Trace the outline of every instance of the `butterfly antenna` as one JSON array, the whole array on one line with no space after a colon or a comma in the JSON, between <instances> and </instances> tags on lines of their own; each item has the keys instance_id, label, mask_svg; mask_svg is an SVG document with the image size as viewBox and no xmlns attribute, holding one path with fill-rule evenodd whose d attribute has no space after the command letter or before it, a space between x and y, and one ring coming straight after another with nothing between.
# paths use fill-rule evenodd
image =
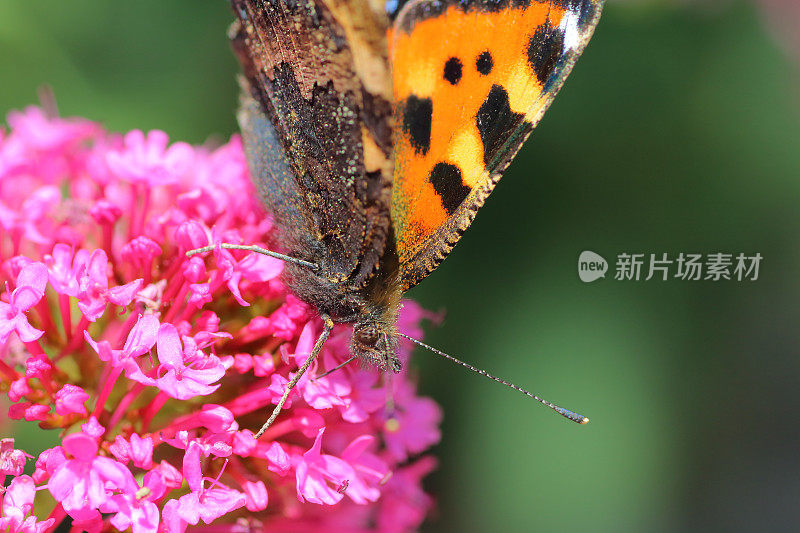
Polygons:
<instances>
[{"instance_id":1,"label":"butterfly antenna","mask_svg":"<svg viewBox=\"0 0 800 533\"><path fill-rule=\"evenodd\" d=\"M220 243L216 245L211 245L187 251L185 256L190 257L196 254L210 252L214 250L217 246L224 249L230 249L250 251L278 259L282 261L299 265L315 271L319 270L319 265L311 262L285 255L280 253L265 249L256 245L243 245L227 243Z\"/></svg>"},{"instance_id":2,"label":"butterfly antenna","mask_svg":"<svg viewBox=\"0 0 800 533\"><path fill-rule=\"evenodd\" d=\"M402 333L398 333L401 337L405 338L422 347L440 356L464 367L474 372L511 388L537 401L555 411L564 417L574 422L581 424L585 424L589 422L589 418L572 411L565 409L535 395L526 390L507 381L486 372L424 343L414 338Z\"/></svg>"}]
</instances>

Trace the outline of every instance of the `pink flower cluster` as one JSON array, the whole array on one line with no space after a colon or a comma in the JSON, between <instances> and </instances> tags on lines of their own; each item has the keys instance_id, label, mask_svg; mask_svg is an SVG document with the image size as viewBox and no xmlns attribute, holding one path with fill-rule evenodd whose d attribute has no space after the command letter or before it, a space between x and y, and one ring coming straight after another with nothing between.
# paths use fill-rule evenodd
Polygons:
<instances>
[{"instance_id":1,"label":"pink flower cluster","mask_svg":"<svg viewBox=\"0 0 800 533\"><path fill-rule=\"evenodd\" d=\"M433 503L421 487L421 479L436 466L433 457L420 455L439 440L440 408L430 399L419 397L407 375L384 377L353 364L319 379L314 378L348 358L349 327L337 326L321 355L290 396L283 413L258 441L250 430L261 426L297 368L306 359L322 326L315 312L290 294L280 280L283 263L268 257L219 249L207 257L186 258L185 251L220 241L276 247L270 221L255 201L238 137L215 149L172 143L163 132L109 134L90 120L49 118L38 107L8 115L9 131L0 130L0 273L6 287L0 299L0 388L10 401L9 422L0 422L0 432L13 436L14 420L36 421L43 432L57 432L60 444L34 457L16 448L12 437L0 442L0 531L49 532L70 519L73 527L87 531L180 532L190 529L215 531L404 531L418 527ZM420 337L419 323L428 314L409 301L401 314L400 331ZM410 345L401 345L401 358L408 359Z\"/></svg>"}]
</instances>

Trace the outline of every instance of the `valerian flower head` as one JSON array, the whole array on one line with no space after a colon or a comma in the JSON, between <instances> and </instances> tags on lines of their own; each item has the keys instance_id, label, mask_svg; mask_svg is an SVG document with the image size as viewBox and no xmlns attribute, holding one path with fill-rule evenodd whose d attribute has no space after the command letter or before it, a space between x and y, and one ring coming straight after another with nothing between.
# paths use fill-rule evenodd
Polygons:
<instances>
[{"instance_id":1,"label":"valerian flower head","mask_svg":"<svg viewBox=\"0 0 800 533\"><path fill-rule=\"evenodd\" d=\"M349 327L337 325L318 360L296 386L279 418L257 442L255 434L310 351L323 324L313 309L289 293L281 280L283 263L270 257L219 249L205 257L186 257L186 251L220 241L274 246L279 242L251 187L239 137L215 149L170 142L162 131L109 134L90 120L50 118L37 107L9 115L10 131L0 130L0 387L10 402L0 437L11 436L15 420L34 421L60 439L57 445L34 456L12 438L0 438L0 531L45 532L71 521L72 527L89 531L131 530L135 533L208 531L313 530L405 531L417 528L433 504L420 483L436 462L424 452L439 439L440 408L431 400L419 397L406 373L388 378L354 363L318 379L314 378L349 358ZM400 330L420 337L419 323L430 315L409 301L400 316ZM400 356L406 361L411 346L401 343Z\"/></svg>"}]
</instances>

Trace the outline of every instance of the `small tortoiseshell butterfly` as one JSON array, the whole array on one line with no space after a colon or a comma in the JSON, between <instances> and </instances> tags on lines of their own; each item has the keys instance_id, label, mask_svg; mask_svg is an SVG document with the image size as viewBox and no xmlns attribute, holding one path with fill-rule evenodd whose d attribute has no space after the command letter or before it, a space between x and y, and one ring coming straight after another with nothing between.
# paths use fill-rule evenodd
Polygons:
<instances>
[{"instance_id":1,"label":"small tortoiseshell butterfly","mask_svg":"<svg viewBox=\"0 0 800 533\"><path fill-rule=\"evenodd\" d=\"M275 419L292 387L318 354L335 323L353 323L352 354L383 370L399 371L397 319L402 295L436 268L453 248L557 93L590 38L600 16L603 0L413 0L388 11L379 2L364 0L231 0L237 19L230 36L243 69L243 94L239 120L253 178L278 228L287 256L253 247L222 245L267 253L287 261L286 278L293 293L318 309L326 325L312 353L293 379L262 431ZM586 422L582 416L544 402L572 420Z\"/></svg>"}]
</instances>

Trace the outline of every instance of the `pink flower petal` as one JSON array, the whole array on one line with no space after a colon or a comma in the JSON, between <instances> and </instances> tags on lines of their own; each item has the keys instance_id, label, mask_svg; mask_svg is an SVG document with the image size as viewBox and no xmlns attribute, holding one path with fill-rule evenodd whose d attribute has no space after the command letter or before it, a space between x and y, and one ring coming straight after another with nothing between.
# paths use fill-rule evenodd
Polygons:
<instances>
[{"instance_id":1,"label":"pink flower petal","mask_svg":"<svg viewBox=\"0 0 800 533\"><path fill-rule=\"evenodd\" d=\"M3 498L3 513L6 517L13 513L19 513L20 517L24 516L30 512L32 508L36 491L33 479L29 476L23 475L14 478L7 489Z\"/></svg>"},{"instance_id":2,"label":"pink flower petal","mask_svg":"<svg viewBox=\"0 0 800 533\"><path fill-rule=\"evenodd\" d=\"M65 384L55 395L55 405L56 413L62 416L66 416L70 414L75 414L86 415L87 413L84 403L89 399L89 395L80 387L70 384Z\"/></svg>"},{"instance_id":3,"label":"pink flower petal","mask_svg":"<svg viewBox=\"0 0 800 533\"><path fill-rule=\"evenodd\" d=\"M75 433L69 435L63 439L62 444L63 449L78 460L84 462L92 460L97 454L98 448L97 442L92 438L82 433Z\"/></svg>"},{"instance_id":4,"label":"pink flower petal","mask_svg":"<svg viewBox=\"0 0 800 533\"><path fill-rule=\"evenodd\" d=\"M246 497L246 507L249 511L254 512L265 510L268 503L268 495L266 487L261 480L255 482L251 481L244 482L242 486Z\"/></svg>"},{"instance_id":5,"label":"pink flower petal","mask_svg":"<svg viewBox=\"0 0 800 533\"><path fill-rule=\"evenodd\" d=\"M201 449L199 445L193 441L188 446L184 455L183 464L183 475L189 486L192 491L199 491L202 487L202 473L200 463L200 455Z\"/></svg>"},{"instance_id":6,"label":"pink flower petal","mask_svg":"<svg viewBox=\"0 0 800 533\"><path fill-rule=\"evenodd\" d=\"M143 279L138 279L134 281L121 286L114 287L108 290L107 297L110 302L120 306L126 306L130 304L141 289L143 284Z\"/></svg>"},{"instance_id":7,"label":"pink flower petal","mask_svg":"<svg viewBox=\"0 0 800 533\"><path fill-rule=\"evenodd\" d=\"M273 442L266 454L268 461L268 469L271 471L276 473L280 476L285 476L291 470L291 462L289 456L278 442Z\"/></svg>"},{"instance_id":8,"label":"pink flower petal","mask_svg":"<svg viewBox=\"0 0 800 533\"><path fill-rule=\"evenodd\" d=\"M175 367L184 367L183 356L183 349L179 335L176 328L172 324L166 323L159 327L157 338L157 349L159 360L162 364L169 364Z\"/></svg>"},{"instance_id":9,"label":"pink flower petal","mask_svg":"<svg viewBox=\"0 0 800 533\"><path fill-rule=\"evenodd\" d=\"M158 333L160 324L158 319L152 315L143 315L138 318L137 322L127 337L123 350L125 354L131 357L136 357L148 353L156 343Z\"/></svg>"}]
</instances>

